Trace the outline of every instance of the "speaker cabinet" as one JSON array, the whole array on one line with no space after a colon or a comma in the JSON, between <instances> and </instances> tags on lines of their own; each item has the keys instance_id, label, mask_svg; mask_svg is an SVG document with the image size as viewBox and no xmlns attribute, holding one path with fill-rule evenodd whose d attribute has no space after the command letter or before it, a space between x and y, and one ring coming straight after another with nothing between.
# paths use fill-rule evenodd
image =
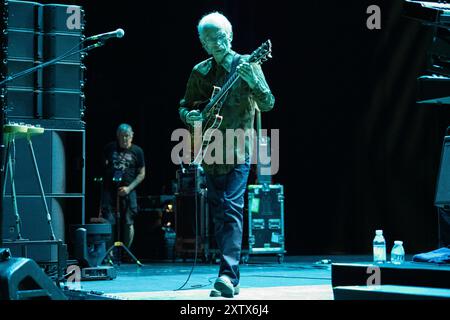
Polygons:
<instances>
[{"instance_id":1,"label":"speaker cabinet","mask_svg":"<svg viewBox=\"0 0 450 320\"><path fill-rule=\"evenodd\" d=\"M81 120L84 114L84 103L85 97L83 92L79 91L57 90L53 90L49 91L43 91L43 112L44 118L48 119L67 120Z\"/></svg>"},{"instance_id":2,"label":"speaker cabinet","mask_svg":"<svg viewBox=\"0 0 450 320\"><path fill-rule=\"evenodd\" d=\"M67 137L65 132L51 130L47 130L41 135L35 136L31 139L45 194L66 193L66 182L65 176L67 171L66 150L70 145L65 144ZM25 138L15 140L15 187L17 195L40 195L39 182L34 167L30 147ZM10 196L11 192L10 176L8 172L6 182L6 194Z\"/></svg>"},{"instance_id":3,"label":"speaker cabinet","mask_svg":"<svg viewBox=\"0 0 450 320\"><path fill-rule=\"evenodd\" d=\"M29 240L50 240L51 231L47 220L46 211L41 197L34 196L32 197L22 197L17 200L18 204L18 210L21 221L21 233L23 238ZM47 204L52 220L52 225L56 239L65 240L65 208L67 211L67 204L64 199L51 198L47 200ZM58 259L58 248L54 245L38 244L27 247L26 257L34 260L38 262L56 262ZM16 220L10 197L4 197L3 235L4 239L15 240L18 238L18 229L16 225ZM6 240L3 246L9 248L13 256L19 257L23 256L22 248L16 244L9 244Z\"/></svg>"},{"instance_id":4,"label":"speaker cabinet","mask_svg":"<svg viewBox=\"0 0 450 320\"><path fill-rule=\"evenodd\" d=\"M82 36L74 34L48 33L43 36L44 47L43 52L45 61L51 60L61 56L65 53L72 49L74 51L82 49L82 47L80 44L82 40ZM80 53L77 53L64 58L60 61L67 62L80 62L82 58Z\"/></svg>"},{"instance_id":5,"label":"speaker cabinet","mask_svg":"<svg viewBox=\"0 0 450 320\"><path fill-rule=\"evenodd\" d=\"M67 229L69 224L82 223L84 218L84 186L85 180L84 166L85 134L84 130L68 130L46 129L43 134L32 137L34 151L48 208L51 216L54 233L57 239L66 240ZM30 149L25 139L18 139L16 143L15 162L15 184L17 208L22 222L20 226L22 237L31 240L50 240L50 231L47 219L47 215L39 186L39 181L36 174ZM13 240L18 239L18 228L12 200L12 191L10 175L8 171L5 181L5 195L3 199L3 209L4 209L2 230L4 239ZM29 247L27 257L39 261L55 261L57 257L57 246L34 245ZM15 256L23 256L18 246L9 246Z\"/></svg>"},{"instance_id":6,"label":"speaker cabinet","mask_svg":"<svg viewBox=\"0 0 450 320\"><path fill-rule=\"evenodd\" d=\"M0 100L6 111L6 117L12 121L17 118L22 118L31 119L38 118L42 117L43 101L43 96L42 91L36 90L29 88L9 87L5 89L2 89L2 93L0 96Z\"/></svg>"},{"instance_id":7,"label":"speaker cabinet","mask_svg":"<svg viewBox=\"0 0 450 320\"><path fill-rule=\"evenodd\" d=\"M38 60L42 59L43 49L43 39L41 33L37 33L32 30L7 30L5 34L6 35L5 39L7 44L6 57L9 59L21 59Z\"/></svg>"},{"instance_id":8,"label":"speaker cabinet","mask_svg":"<svg viewBox=\"0 0 450 320\"><path fill-rule=\"evenodd\" d=\"M2 72L2 80L5 79L5 75L16 74L24 70L37 66L39 62L37 61L18 59L10 59L5 61L1 67L2 69L1 74ZM8 87L18 87L30 89L34 89L37 84L43 80L38 80L39 76L42 74L41 70L16 79L8 84Z\"/></svg>"},{"instance_id":9,"label":"speaker cabinet","mask_svg":"<svg viewBox=\"0 0 450 320\"><path fill-rule=\"evenodd\" d=\"M43 5L39 3L27 1L13 1L9 0L5 1L5 5L3 13L3 18L6 20L8 28L26 29L42 29L42 13Z\"/></svg>"},{"instance_id":10,"label":"speaker cabinet","mask_svg":"<svg viewBox=\"0 0 450 320\"><path fill-rule=\"evenodd\" d=\"M74 5L52 4L46 4L44 7L44 32L49 33L57 32L77 34L81 34L84 29L84 10L79 6ZM75 22L73 21L78 20L79 24L79 28L73 27L71 22ZM76 19L72 21L72 18L73 18ZM76 15L78 19L75 18Z\"/></svg>"},{"instance_id":11,"label":"speaker cabinet","mask_svg":"<svg viewBox=\"0 0 450 320\"><path fill-rule=\"evenodd\" d=\"M84 87L84 71L85 67L79 63L58 63L48 67L44 70L43 83L43 90L71 90L78 91Z\"/></svg>"}]
</instances>

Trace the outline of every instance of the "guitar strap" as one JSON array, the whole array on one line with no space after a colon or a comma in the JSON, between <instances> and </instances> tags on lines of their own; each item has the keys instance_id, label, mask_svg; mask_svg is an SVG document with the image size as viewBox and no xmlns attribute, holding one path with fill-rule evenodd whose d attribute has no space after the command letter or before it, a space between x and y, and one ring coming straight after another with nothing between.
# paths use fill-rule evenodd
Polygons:
<instances>
[{"instance_id":1,"label":"guitar strap","mask_svg":"<svg viewBox=\"0 0 450 320\"><path fill-rule=\"evenodd\" d=\"M233 57L233 60L231 66L230 71L226 77L222 85L222 86L228 82L228 81L234 73L235 72L240 60L241 55L235 53ZM225 96L222 98L220 103L222 103L222 105L228 96L229 92L227 92Z\"/></svg>"},{"instance_id":2,"label":"guitar strap","mask_svg":"<svg viewBox=\"0 0 450 320\"><path fill-rule=\"evenodd\" d=\"M235 53L230 70L230 71L226 78L224 82L224 84L228 81L232 74L234 74L235 71L239 62L241 56L239 54Z\"/></svg>"}]
</instances>

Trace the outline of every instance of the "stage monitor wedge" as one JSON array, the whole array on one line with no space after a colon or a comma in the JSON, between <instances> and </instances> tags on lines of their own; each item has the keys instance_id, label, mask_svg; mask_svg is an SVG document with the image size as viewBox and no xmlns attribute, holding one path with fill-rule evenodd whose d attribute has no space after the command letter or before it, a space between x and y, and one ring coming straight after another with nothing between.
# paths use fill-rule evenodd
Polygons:
<instances>
[{"instance_id":1,"label":"stage monitor wedge","mask_svg":"<svg viewBox=\"0 0 450 320\"><path fill-rule=\"evenodd\" d=\"M64 294L47 276L33 260L25 258L10 258L5 261L0 261L0 300L67 300L67 298Z\"/></svg>"}]
</instances>

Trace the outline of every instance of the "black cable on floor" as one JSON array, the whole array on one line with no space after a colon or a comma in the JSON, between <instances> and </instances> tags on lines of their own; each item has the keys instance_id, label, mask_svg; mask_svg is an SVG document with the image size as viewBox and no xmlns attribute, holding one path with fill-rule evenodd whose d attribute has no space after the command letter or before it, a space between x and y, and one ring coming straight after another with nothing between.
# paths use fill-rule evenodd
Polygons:
<instances>
[{"instance_id":1,"label":"black cable on floor","mask_svg":"<svg viewBox=\"0 0 450 320\"><path fill-rule=\"evenodd\" d=\"M210 283L206 284L201 284L190 286L193 288L202 288L211 286L214 282L213 280L217 279L216 278L215 276L213 277L208 278L208 282ZM186 290L188 289L183 289Z\"/></svg>"}]
</instances>

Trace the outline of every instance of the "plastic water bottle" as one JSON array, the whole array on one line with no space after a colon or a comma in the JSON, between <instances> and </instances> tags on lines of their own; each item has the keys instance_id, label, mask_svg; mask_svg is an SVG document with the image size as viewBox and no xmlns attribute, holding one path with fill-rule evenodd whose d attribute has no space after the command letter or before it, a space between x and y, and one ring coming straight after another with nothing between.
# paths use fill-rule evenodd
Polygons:
<instances>
[{"instance_id":1,"label":"plastic water bottle","mask_svg":"<svg viewBox=\"0 0 450 320\"><path fill-rule=\"evenodd\" d=\"M394 245L391 252L391 262L394 264L401 264L404 262L405 258L405 252L403 246L403 242L401 241L394 241Z\"/></svg>"},{"instance_id":2,"label":"plastic water bottle","mask_svg":"<svg viewBox=\"0 0 450 320\"><path fill-rule=\"evenodd\" d=\"M375 263L382 263L386 262L386 243L383 235L383 231L381 230L376 230L376 235L373 241L373 259Z\"/></svg>"}]
</instances>

